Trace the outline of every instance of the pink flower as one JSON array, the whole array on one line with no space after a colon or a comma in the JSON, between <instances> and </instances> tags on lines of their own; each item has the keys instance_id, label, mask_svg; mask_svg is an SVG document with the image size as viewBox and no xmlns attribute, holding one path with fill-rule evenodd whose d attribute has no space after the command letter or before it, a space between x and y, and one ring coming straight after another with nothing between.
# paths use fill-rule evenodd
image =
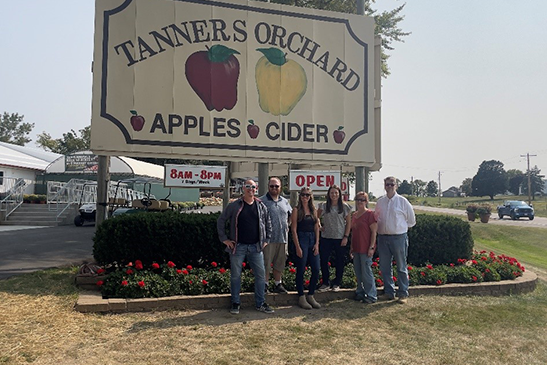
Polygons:
<instances>
[{"instance_id":1,"label":"pink flower","mask_svg":"<svg viewBox=\"0 0 547 365\"><path fill-rule=\"evenodd\" d=\"M379 266L378 261L377 263L376 261L372 263L372 267L378 267Z\"/></svg>"},{"instance_id":2,"label":"pink flower","mask_svg":"<svg viewBox=\"0 0 547 365\"><path fill-rule=\"evenodd\" d=\"M291 267L290 270L289 268L290 273L296 273L296 269Z\"/></svg>"},{"instance_id":3,"label":"pink flower","mask_svg":"<svg viewBox=\"0 0 547 365\"><path fill-rule=\"evenodd\" d=\"M481 258L482 261L486 261L487 259L487 257L483 256Z\"/></svg>"},{"instance_id":4,"label":"pink flower","mask_svg":"<svg viewBox=\"0 0 547 365\"><path fill-rule=\"evenodd\" d=\"M425 267L427 267L427 269L432 270L433 268L433 266L429 264Z\"/></svg>"},{"instance_id":5,"label":"pink flower","mask_svg":"<svg viewBox=\"0 0 547 365\"><path fill-rule=\"evenodd\" d=\"M143 269L143 265L141 261L140 260L136 260L135 263L135 267L137 270L141 270Z\"/></svg>"},{"instance_id":6,"label":"pink flower","mask_svg":"<svg viewBox=\"0 0 547 365\"><path fill-rule=\"evenodd\" d=\"M105 271L105 269L101 268L100 267L97 271L97 274L103 274Z\"/></svg>"},{"instance_id":7,"label":"pink flower","mask_svg":"<svg viewBox=\"0 0 547 365\"><path fill-rule=\"evenodd\" d=\"M102 286L104 283L104 281L100 280L96 282L97 287L98 286Z\"/></svg>"},{"instance_id":8,"label":"pink flower","mask_svg":"<svg viewBox=\"0 0 547 365\"><path fill-rule=\"evenodd\" d=\"M186 269L184 270L182 270L182 272L184 275L188 275L189 273Z\"/></svg>"},{"instance_id":9,"label":"pink flower","mask_svg":"<svg viewBox=\"0 0 547 365\"><path fill-rule=\"evenodd\" d=\"M331 266L331 262L328 262L328 266L330 267Z\"/></svg>"},{"instance_id":10,"label":"pink flower","mask_svg":"<svg viewBox=\"0 0 547 365\"><path fill-rule=\"evenodd\" d=\"M202 283L203 285L207 285L209 283L204 279L203 278Z\"/></svg>"},{"instance_id":11,"label":"pink flower","mask_svg":"<svg viewBox=\"0 0 547 365\"><path fill-rule=\"evenodd\" d=\"M246 267L246 263L244 261L242 264L243 269L244 268Z\"/></svg>"},{"instance_id":12,"label":"pink flower","mask_svg":"<svg viewBox=\"0 0 547 365\"><path fill-rule=\"evenodd\" d=\"M452 263L450 263L450 267L454 267L455 265Z\"/></svg>"},{"instance_id":13,"label":"pink flower","mask_svg":"<svg viewBox=\"0 0 547 365\"><path fill-rule=\"evenodd\" d=\"M139 287L144 288L145 286L145 285L144 281L140 281L137 283Z\"/></svg>"},{"instance_id":14,"label":"pink flower","mask_svg":"<svg viewBox=\"0 0 547 365\"><path fill-rule=\"evenodd\" d=\"M439 278L436 282L437 285L441 285L442 283L442 282Z\"/></svg>"},{"instance_id":15,"label":"pink flower","mask_svg":"<svg viewBox=\"0 0 547 365\"><path fill-rule=\"evenodd\" d=\"M172 268L176 266L172 261L168 261L167 266L170 268Z\"/></svg>"},{"instance_id":16,"label":"pink flower","mask_svg":"<svg viewBox=\"0 0 547 365\"><path fill-rule=\"evenodd\" d=\"M223 274L226 272L226 269L222 268L220 268L219 271L222 275Z\"/></svg>"},{"instance_id":17,"label":"pink flower","mask_svg":"<svg viewBox=\"0 0 547 365\"><path fill-rule=\"evenodd\" d=\"M414 269L409 265L407 268L408 271L412 271Z\"/></svg>"},{"instance_id":18,"label":"pink flower","mask_svg":"<svg viewBox=\"0 0 547 365\"><path fill-rule=\"evenodd\" d=\"M176 272L177 274L181 274L182 272L182 270L181 269L177 269Z\"/></svg>"},{"instance_id":19,"label":"pink flower","mask_svg":"<svg viewBox=\"0 0 547 365\"><path fill-rule=\"evenodd\" d=\"M479 279L475 276L472 276L472 280L475 282Z\"/></svg>"},{"instance_id":20,"label":"pink flower","mask_svg":"<svg viewBox=\"0 0 547 365\"><path fill-rule=\"evenodd\" d=\"M121 283L122 286L127 286L128 285L128 281L127 280L123 280Z\"/></svg>"},{"instance_id":21,"label":"pink flower","mask_svg":"<svg viewBox=\"0 0 547 365\"><path fill-rule=\"evenodd\" d=\"M218 265L217 263L213 261L212 263L211 261L211 266L216 268Z\"/></svg>"},{"instance_id":22,"label":"pink flower","mask_svg":"<svg viewBox=\"0 0 547 365\"><path fill-rule=\"evenodd\" d=\"M426 276L425 272L421 271L423 272L420 272L421 276L425 277Z\"/></svg>"},{"instance_id":23,"label":"pink flower","mask_svg":"<svg viewBox=\"0 0 547 365\"><path fill-rule=\"evenodd\" d=\"M472 260L472 264L476 265L478 262L476 260Z\"/></svg>"},{"instance_id":24,"label":"pink flower","mask_svg":"<svg viewBox=\"0 0 547 365\"><path fill-rule=\"evenodd\" d=\"M310 282L310 280L306 280L304 284L305 286L309 286Z\"/></svg>"},{"instance_id":25,"label":"pink flower","mask_svg":"<svg viewBox=\"0 0 547 365\"><path fill-rule=\"evenodd\" d=\"M288 264L290 267L294 265L292 262L288 262Z\"/></svg>"},{"instance_id":26,"label":"pink flower","mask_svg":"<svg viewBox=\"0 0 547 365\"><path fill-rule=\"evenodd\" d=\"M190 265L188 265L187 268L187 270L190 270L188 271L192 270L192 266Z\"/></svg>"},{"instance_id":27,"label":"pink flower","mask_svg":"<svg viewBox=\"0 0 547 365\"><path fill-rule=\"evenodd\" d=\"M131 269L127 269L126 272L127 275L129 275L133 274L133 270Z\"/></svg>"},{"instance_id":28,"label":"pink flower","mask_svg":"<svg viewBox=\"0 0 547 365\"><path fill-rule=\"evenodd\" d=\"M160 266L158 265L160 264L154 263L152 265L153 270L154 269L159 269Z\"/></svg>"},{"instance_id":29,"label":"pink flower","mask_svg":"<svg viewBox=\"0 0 547 365\"><path fill-rule=\"evenodd\" d=\"M127 265L128 267L132 267L133 265L132 261L131 263L130 261Z\"/></svg>"},{"instance_id":30,"label":"pink flower","mask_svg":"<svg viewBox=\"0 0 547 365\"><path fill-rule=\"evenodd\" d=\"M193 284L193 281L191 280L189 280L189 284Z\"/></svg>"}]
</instances>

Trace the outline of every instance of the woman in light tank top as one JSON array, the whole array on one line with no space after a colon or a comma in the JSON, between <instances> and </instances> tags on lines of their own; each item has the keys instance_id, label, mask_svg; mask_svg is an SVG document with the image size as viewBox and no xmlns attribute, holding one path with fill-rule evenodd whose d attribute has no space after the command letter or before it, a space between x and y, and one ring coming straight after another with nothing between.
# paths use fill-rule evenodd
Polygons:
<instances>
[{"instance_id":1,"label":"woman in light tank top","mask_svg":"<svg viewBox=\"0 0 547 365\"><path fill-rule=\"evenodd\" d=\"M327 202L319 204L318 215L321 220L320 259L322 278L322 284L318 290L318 292L330 290L337 291L340 289L347 253L348 255L348 240L351 227L351 207L342 201L342 193L340 188L336 185L332 185L327 192ZM332 251L335 251L335 261L336 275L334 280L330 281L329 262Z\"/></svg>"}]
</instances>

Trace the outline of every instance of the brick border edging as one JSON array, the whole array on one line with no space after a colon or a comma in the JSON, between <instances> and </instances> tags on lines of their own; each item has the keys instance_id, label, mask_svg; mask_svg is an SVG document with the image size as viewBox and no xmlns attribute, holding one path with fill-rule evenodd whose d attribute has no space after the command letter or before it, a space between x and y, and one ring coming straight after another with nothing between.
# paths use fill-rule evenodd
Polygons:
<instances>
[{"instance_id":1,"label":"brick border edging","mask_svg":"<svg viewBox=\"0 0 547 365\"><path fill-rule=\"evenodd\" d=\"M84 313L119 313L174 309L185 310L220 309L228 308L230 304L230 294L189 296L177 296L158 298L124 299L119 298L103 299L98 291L85 291L80 293L79 297L75 305L75 310ZM523 276L516 279L497 282L486 282L474 284L447 284L440 286L413 286L409 288L410 296L429 295L475 295L482 296L486 295L497 296L530 293L536 289L538 277L534 272L526 271ZM298 305L298 297L294 291L287 294L267 294L267 300L269 304L275 306ZM343 289L338 292L332 292L316 293L317 298L322 302L351 298L354 296L354 289ZM241 293L241 299L242 305L250 306L254 305L254 293Z\"/></svg>"}]
</instances>

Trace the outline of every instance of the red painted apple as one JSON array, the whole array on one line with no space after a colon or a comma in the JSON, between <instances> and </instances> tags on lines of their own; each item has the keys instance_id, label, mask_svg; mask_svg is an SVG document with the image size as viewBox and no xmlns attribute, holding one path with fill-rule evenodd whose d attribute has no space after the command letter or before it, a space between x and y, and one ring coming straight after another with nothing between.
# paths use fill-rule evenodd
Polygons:
<instances>
[{"instance_id":1,"label":"red painted apple","mask_svg":"<svg viewBox=\"0 0 547 365\"><path fill-rule=\"evenodd\" d=\"M238 61L234 54L239 54L239 52L222 45L214 45L206 50L196 52L189 56L185 65L185 75L190 85L203 102L209 111L213 110L220 111L224 109L231 110L237 102L237 86L240 70L240 66Z\"/></svg>"},{"instance_id":2,"label":"red painted apple","mask_svg":"<svg viewBox=\"0 0 547 365\"><path fill-rule=\"evenodd\" d=\"M130 118L130 122L132 126L135 131L141 131L143 128L145 123L145 119L140 114L139 116L136 110L130 110L131 114L134 115Z\"/></svg>"},{"instance_id":3,"label":"red painted apple","mask_svg":"<svg viewBox=\"0 0 547 365\"><path fill-rule=\"evenodd\" d=\"M345 127L339 125L338 129L333 132L333 136L336 143L341 144L343 141L345 137L345 132L341 130Z\"/></svg>"},{"instance_id":4,"label":"red painted apple","mask_svg":"<svg viewBox=\"0 0 547 365\"><path fill-rule=\"evenodd\" d=\"M247 130L249 135L252 139L256 139L259 133L259 127L256 125L255 125L253 120L249 120L248 122L251 123L247 126Z\"/></svg>"}]
</instances>

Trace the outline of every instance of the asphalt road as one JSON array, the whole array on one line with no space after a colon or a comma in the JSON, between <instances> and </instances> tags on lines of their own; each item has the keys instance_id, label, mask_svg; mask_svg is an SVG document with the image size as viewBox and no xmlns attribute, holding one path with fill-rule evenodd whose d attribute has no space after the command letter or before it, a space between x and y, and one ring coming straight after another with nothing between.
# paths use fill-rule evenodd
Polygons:
<instances>
[{"instance_id":1,"label":"asphalt road","mask_svg":"<svg viewBox=\"0 0 547 365\"><path fill-rule=\"evenodd\" d=\"M0 226L0 279L4 279L14 275L70 264L79 265L85 261L89 262L93 261L92 257L93 243L92 239L96 228L92 225L86 225L79 227L73 226L44 227Z\"/></svg>"}]
</instances>

